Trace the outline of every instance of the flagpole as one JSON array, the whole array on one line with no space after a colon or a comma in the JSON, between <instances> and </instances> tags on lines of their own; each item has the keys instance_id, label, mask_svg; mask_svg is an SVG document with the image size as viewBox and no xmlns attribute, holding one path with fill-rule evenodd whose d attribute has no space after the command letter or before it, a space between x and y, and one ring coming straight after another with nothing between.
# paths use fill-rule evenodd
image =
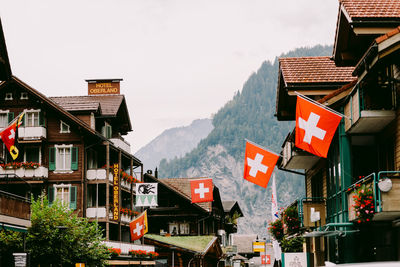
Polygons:
<instances>
[{"instance_id":1,"label":"flagpole","mask_svg":"<svg viewBox=\"0 0 400 267\"><path fill-rule=\"evenodd\" d=\"M339 112L334 110L331 108L316 101L306 96L301 94L296 91L294 93L298 96L303 98L303 99L313 103L321 107L326 109L331 112L339 116L344 117L350 120L351 118Z\"/></svg>"},{"instance_id":2,"label":"flagpole","mask_svg":"<svg viewBox=\"0 0 400 267\"><path fill-rule=\"evenodd\" d=\"M244 138L244 140L250 143L263 149L269 152L278 156L282 156L281 154L274 152L254 142L246 138Z\"/></svg>"}]
</instances>

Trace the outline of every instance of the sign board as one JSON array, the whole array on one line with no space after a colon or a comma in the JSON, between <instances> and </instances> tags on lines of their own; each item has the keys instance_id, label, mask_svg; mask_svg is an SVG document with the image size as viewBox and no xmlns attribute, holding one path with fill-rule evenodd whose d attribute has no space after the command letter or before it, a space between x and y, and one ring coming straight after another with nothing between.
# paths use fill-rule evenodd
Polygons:
<instances>
[{"instance_id":1,"label":"sign board","mask_svg":"<svg viewBox=\"0 0 400 267\"><path fill-rule=\"evenodd\" d=\"M158 183L136 183L136 201L135 206L139 207L148 206L152 207L157 206L158 206L157 199Z\"/></svg>"},{"instance_id":2,"label":"sign board","mask_svg":"<svg viewBox=\"0 0 400 267\"><path fill-rule=\"evenodd\" d=\"M13 253L14 259L14 266L17 267L25 267L29 266L27 265L28 259L27 261L28 255L27 253Z\"/></svg>"},{"instance_id":3,"label":"sign board","mask_svg":"<svg viewBox=\"0 0 400 267\"><path fill-rule=\"evenodd\" d=\"M94 83L88 83L88 94L91 95L99 95L120 94L120 83L118 82L98 82Z\"/></svg>"},{"instance_id":4,"label":"sign board","mask_svg":"<svg viewBox=\"0 0 400 267\"><path fill-rule=\"evenodd\" d=\"M259 242L253 242L253 252L265 252L265 242L261 242L263 241Z\"/></svg>"},{"instance_id":5,"label":"sign board","mask_svg":"<svg viewBox=\"0 0 400 267\"><path fill-rule=\"evenodd\" d=\"M120 216L120 212L119 207L120 209L119 196L120 192L119 188L120 184L119 173L119 164L113 164L112 171L113 169L113 220L115 221L119 221Z\"/></svg>"},{"instance_id":6,"label":"sign board","mask_svg":"<svg viewBox=\"0 0 400 267\"><path fill-rule=\"evenodd\" d=\"M76 262L75 267L85 267L85 263L77 263Z\"/></svg>"},{"instance_id":7,"label":"sign board","mask_svg":"<svg viewBox=\"0 0 400 267\"><path fill-rule=\"evenodd\" d=\"M283 253L283 262L282 267L294 267L292 266L301 267L308 267L308 265L307 254L302 252L298 253Z\"/></svg>"},{"instance_id":8,"label":"sign board","mask_svg":"<svg viewBox=\"0 0 400 267\"><path fill-rule=\"evenodd\" d=\"M326 223L325 219L326 215L326 211L325 202L318 202L314 201L312 202L308 201L304 201L303 204L303 219L304 227L315 227L317 223L313 220L316 220L319 215L319 217L318 224L323 225L327 224Z\"/></svg>"},{"instance_id":9,"label":"sign board","mask_svg":"<svg viewBox=\"0 0 400 267\"><path fill-rule=\"evenodd\" d=\"M261 255L261 264L267 265L265 264L271 264L271 255Z\"/></svg>"}]
</instances>

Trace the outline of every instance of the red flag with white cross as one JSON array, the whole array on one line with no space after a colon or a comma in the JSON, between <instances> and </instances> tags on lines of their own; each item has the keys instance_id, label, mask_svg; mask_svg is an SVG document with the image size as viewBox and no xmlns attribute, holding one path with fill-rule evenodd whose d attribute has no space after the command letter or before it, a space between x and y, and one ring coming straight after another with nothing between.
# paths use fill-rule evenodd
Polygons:
<instances>
[{"instance_id":1,"label":"red flag with white cross","mask_svg":"<svg viewBox=\"0 0 400 267\"><path fill-rule=\"evenodd\" d=\"M279 155L269 151L257 145L247 141L246 144L245 154L244 175L244 179L262 187L266 188L275 166L278 159L279 159Z\"/></svg>"},{"instance_id":2,"label":"red flag with white cross","mask_svg":"<svg viewBox=\"0 0 400 267\"><path fill-rule=\"evenodd\" d=\"M295 146L320 157L326 158L328 153L331 142L338 126L342 118L342 116L322 106L304 98L298 95L297 97L296 112L295 144Z\"/></svg>"},{"instance_id":3,"label":"red flag with white cross","mask_svg":"<svg viewBox=\"0 0 400 267\"><path fill-rule=\"evenodd\" d=\"M16 141L18 127L21 125L23 116L24 116L24 113L21 113L20 115L11 122L7 128L6 128L1 132L0 133L0 137L3 142L7 148L10 154L14 160L18 157L19 153L19 151L15 145L15 141Z\"/></svg>"},{"instance_id":4,"label":"red flag with white cross","mask_svg":"<svg viewBox=\"0 0 400 267\"><path fill-rule=\"evenodd\" d=\"M131 241L133 241L139 239L145 234L148 232L147 213L147 211L144 211L141 215L136 218L129 224L130 230Z\"/></svg>"},{"instance_id":5,"label":"red flag with white cross","mask_svg":"<svg viewBox=\"0 0 400 267\"><path fill-rule=\"evenodd\" d=\"M197 180L192 180L190 181L191 191L191 197L192 203L209 202L213 201L213 184L212 179L195 179Z\"/></svg>"}]
</instances>

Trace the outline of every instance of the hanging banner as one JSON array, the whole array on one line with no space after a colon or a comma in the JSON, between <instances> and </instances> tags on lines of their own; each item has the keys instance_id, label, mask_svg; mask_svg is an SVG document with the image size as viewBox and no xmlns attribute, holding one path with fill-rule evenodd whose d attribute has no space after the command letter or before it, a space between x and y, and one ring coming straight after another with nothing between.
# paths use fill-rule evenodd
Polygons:
<instances>
[{"instance_id":1,"label":"hanging banner","mask_svg":"<svg viewBox=\"0 0 400 267\"><path fill-rule=\"evenodd\" d=\"M119 173L119 164L115 163L112 168L113 170L113 220L115 221L119 221L120 215L120 211L119 194L120 190L119 189L120 184Z\"/></svg>"},{"instance_id":2,"label":"hanging banner","mask_svg":"<svg viewBox=\"0 0 400 267\"><path fill-rule=\"evenodd\" d=\"M157 194L158 192L158 183L136 183L136 202L135 206L139 207L148 206L146 207L158 206Z\"/></svg>"}]
</instances>

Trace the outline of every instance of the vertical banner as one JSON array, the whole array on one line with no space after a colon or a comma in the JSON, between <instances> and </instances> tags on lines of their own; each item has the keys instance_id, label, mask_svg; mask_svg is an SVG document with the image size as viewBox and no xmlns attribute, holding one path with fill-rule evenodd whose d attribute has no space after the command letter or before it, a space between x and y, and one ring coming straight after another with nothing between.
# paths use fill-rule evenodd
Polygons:
<instances>
[{"instance_id":1,"label":"vertical banner","mask_svg":"<svg viewBox=\"0 0 400 267\"><path fill-rule=\"evenodd\" d=\"M119 193L120 180L119 177L119 164L115 164L117 163L113 164L113 220L115 221L119 221L120 213Z\"/></svg>"},{"instance_id":2,"label":"vertical banner","mask_svg":"<svg viewBox=\"0 0 400 267\"><path fill-rule=\"evenodd\" d=\"M136 202L135 206L140 207L147 206L151 207L155 206L158 206L157 196L158 190L158 183L136 183Z\"/></svg>"}]
</instances>

